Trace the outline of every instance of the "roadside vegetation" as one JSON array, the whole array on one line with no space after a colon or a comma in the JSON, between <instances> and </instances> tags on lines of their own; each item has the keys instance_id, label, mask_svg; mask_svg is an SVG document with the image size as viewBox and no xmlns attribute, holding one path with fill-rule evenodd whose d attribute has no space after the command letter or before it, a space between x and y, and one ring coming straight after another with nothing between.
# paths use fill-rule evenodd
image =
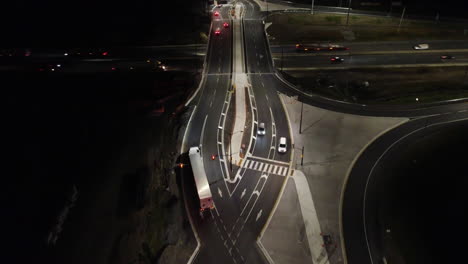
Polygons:
<instances>
[{"instance_id":1,"label":"roadside vegetation","mask_svg":"<svg viewBox=\"0 0 468 264\"><path fill-rule=\"evenodd\" d=\"M283 13L281 14L273 14L266 20L273 23L268 29L268 34L273 37L271 41L274 44L286 44L302 42L333 41L387 41L410 40L417 40L421 39L432 40L446 39L461 40L468 39L468 24L458 23L453 23L423 20L404 20L399 28L400 19L393 17L382 17L359 15L351 15L349 18L349 24L347 27L347 16L335 14L314 14L314 15L303 13Z\"/></svg>"},{"instance_id":2,"label":"roadside vegetation","mask_svg":"<svg viewBox=\"0 0 468 264\"><path fill-rule=\"evenodd\" d=\"M439 68L421 67L416 68L374 69L336 70L324 70L301 72L290 72L286 74L287 78L300 89L307 93L314 94L318 94L335 99L351 102L366 104L403 104L428 103L445 100L464 98L468 98L468 67L443 67Z\"/></svg>"}]
</instances>

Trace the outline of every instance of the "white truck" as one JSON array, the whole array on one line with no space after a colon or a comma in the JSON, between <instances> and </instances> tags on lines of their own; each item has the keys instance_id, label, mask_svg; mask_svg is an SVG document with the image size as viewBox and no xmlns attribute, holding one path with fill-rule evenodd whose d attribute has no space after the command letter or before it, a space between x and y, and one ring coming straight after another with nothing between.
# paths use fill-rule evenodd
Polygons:
<instances>
[{"instance_id":1,"label":"white truck","mask_svg":"<svg viewBox=\"0 0 468 264\"><path fill-rule=\"evenodd\" d=\"M204 169L202 155L201 157L201 152L199 147L195 146L190 148L189 152L189 156L191 165L193 172L200 202L200 214L203 215L203 211L207 209L213 209L214 205L210 188L208 181L207 176Z\"/></svg>"}]
</instances>

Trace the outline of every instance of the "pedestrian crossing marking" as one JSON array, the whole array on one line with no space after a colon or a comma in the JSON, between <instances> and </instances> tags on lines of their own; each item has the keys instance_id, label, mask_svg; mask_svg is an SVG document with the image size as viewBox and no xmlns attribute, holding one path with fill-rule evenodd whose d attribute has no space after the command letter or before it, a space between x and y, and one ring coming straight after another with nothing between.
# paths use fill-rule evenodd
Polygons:
<instances>
[{"instance_id":1,"label":"pedestrian crossing marking","mask_svg":"<svg viewBox=\"0 0 468 264\"><path fill-rule=\"evenodd\" d=\"M267 173L279 175L283 176L287 176L289 170L289 166L285 165L277 165L259 161L247 159L248 160L245 160L241 167L241 168L246 169L248 169L262 172ZM274 162L276 161L271 161Z\"/></svg>"}]
</instances>

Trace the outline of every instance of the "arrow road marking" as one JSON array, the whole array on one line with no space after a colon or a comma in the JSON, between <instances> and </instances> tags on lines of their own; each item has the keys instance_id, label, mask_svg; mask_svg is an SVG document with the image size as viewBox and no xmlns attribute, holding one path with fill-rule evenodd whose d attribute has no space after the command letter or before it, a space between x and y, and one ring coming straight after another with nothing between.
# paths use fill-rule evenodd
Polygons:
<instances>
[{"instance_id":1,"label":"arrow road marking","mask_svg":"<svg viewBox=\"0 0 468 264\"><path fill-rule=\"evenodd\" d=\"M218 187L218 192L221 198L223 197L221 189Z\"/></svg>"},{"instance_id":2,"label":"arrow road marking","mask_svg":"<svg viewBox=\"0 0 468 264\"><path fill-rule=\"evenodd\" d=\"M242 199L246 193L246 188L245 188L242 193L240 199Z\"/></svg>"},{"instance_id":3,"label":"arrow road marking","mask_svg":"<svg viewBox=\"0 0 468 264\"><path fill-rule=\"evenodd\" d=\"M259 218L260 218L262 214L262 208L258 213L256 219L257 222Z\"/></svg>"}]
</instances>

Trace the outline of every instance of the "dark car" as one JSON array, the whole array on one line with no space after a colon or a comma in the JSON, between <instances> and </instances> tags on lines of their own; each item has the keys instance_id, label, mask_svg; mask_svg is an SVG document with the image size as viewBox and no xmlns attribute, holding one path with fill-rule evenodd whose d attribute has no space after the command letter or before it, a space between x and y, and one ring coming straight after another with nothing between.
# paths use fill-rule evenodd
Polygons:
<instances>
[{"instance_id":1,"label":"dark car","mask_svg":"<svg viewBox=\"0 0 468 264\"><path fill-rule=\"evenodd\" d=\"M332 63L340 63L344 61L344 59L340 57L336 56L334 57L332 57L331 60Z\"/></svg>"},{"instance_id":2,"label":"dark car","mask_svg":"<svg viewBox=\"0 0 468 264\"><path fill-rule=\"evenodd\" d=\"M450 55L443 55L439 57L443 60L450 59L455 59L455 57Z\"/></svg>"}]
</instances>

